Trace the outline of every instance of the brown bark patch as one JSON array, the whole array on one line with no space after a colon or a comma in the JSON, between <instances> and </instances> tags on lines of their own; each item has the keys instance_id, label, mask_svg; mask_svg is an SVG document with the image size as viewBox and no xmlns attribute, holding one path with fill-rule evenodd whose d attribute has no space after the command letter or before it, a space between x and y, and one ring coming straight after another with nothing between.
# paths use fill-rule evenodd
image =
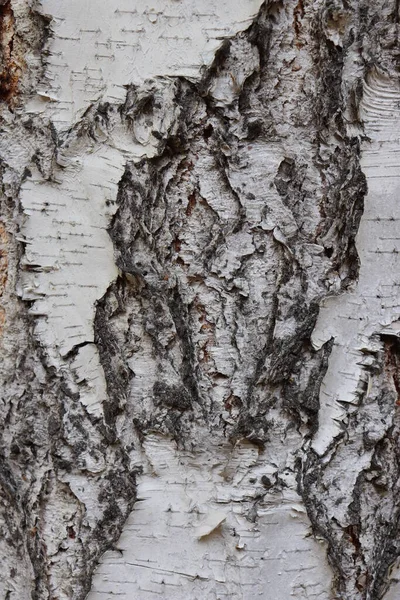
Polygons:
<instances>
[{"instance_id":1,"label":"brown bark patch","mask_svg":"<svg viewBox=\"0 0 400 600\"><path fill-rule=\"evenodd\" d=\"M299 0L294 10L293 15L294 19L293 23L295 32L296 42L295 42L297 47L300 48L304 45L299 38L301 34L302 26L301 22L305 14L304 5L303 0Z\"/></svg>"},{"instance_id":2,"label":"brown bark patch","mask_svg":"<svg viewBox=\"0 0 400 600\"><path fill-rule=\"evenodd\" d=\"M188 202L188 204L186 210L186 214L187 216L191 216L194 209L196 205L196 195L194 191L189 197Z\"/></svg>"},{"instance_id":3,"label":"brown bark patch","mask_svg":"<svg viewBox=\"0 0 400 600\"><path fill-rule=\"evenodd\" d=\"M19 82L21 77L23 64L23 58L18 55L18 44L16 44L15 19L11 4L11 0L0 0L0 49L2 69L0 73L0 101L6 102L12 109L18 94Z\"/></svg>"}]
</instances>

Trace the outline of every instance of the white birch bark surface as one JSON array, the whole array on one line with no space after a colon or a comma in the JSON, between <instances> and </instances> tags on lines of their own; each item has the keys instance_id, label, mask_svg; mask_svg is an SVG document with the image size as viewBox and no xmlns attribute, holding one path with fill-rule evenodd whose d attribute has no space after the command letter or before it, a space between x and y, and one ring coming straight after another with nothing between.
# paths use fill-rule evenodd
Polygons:
<instances>
[{"instance_id":1,"label":"white birch bark surface","mask_svg":"<svg viewBox=\"0 0 400 600\"><path fill-rule=\"evenodd\" d=\"M0 600L155 600L261 599L275 600L396 600L400 595L400 243L400 163L399 2L395 0L71 0L0 0L0 163L2 183L0 199Z\"/></svg>"}]
</instances>

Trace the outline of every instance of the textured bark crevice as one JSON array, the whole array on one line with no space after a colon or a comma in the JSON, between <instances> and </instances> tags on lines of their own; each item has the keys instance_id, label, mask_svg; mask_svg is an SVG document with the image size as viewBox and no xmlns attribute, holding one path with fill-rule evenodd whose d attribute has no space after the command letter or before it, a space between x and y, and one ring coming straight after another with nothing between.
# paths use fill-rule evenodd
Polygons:
<instances>
[{"instance_id":1,"label":"textured bark crevice","mask_svg":"<svg viewBox=\"0 0 400 600\"><path fill-rule=\"evenodd\" d=\"M397 491L398 479L397 414L393 417L393 410L397 397L395 382L397 376L396 357L392 354L393 341L385 342L383 351L377 352L369 369L374 381L369 390L364 392L356 413L351 417L342 438L326 465L320 463L315 457L309 456L302 478L303 494L315 530L329 540L329 555L336 572L338 597L347 597L358 592L362 598L382 598L388 587L388 570L398 555L398 520ZM356 477L353 488L343 487L337 467L338 463L343 462L343 451L350 452L349 444L353 445L351 452L361 457L360 445L370 456L367 465ZM329 504L328 497L334 499L337 495L336 505L348 502L345 527L343 521L325 509ZM371 427L377 405L380 411L380 425L375 424L375 430ZM376 429L384 423L384 433L376 437ZM321 495L321 489L326 489L326 502Z\"/></svg>"},{"instance_id":2,"label":"textured bark crevice","mask_svg":"<svg viewBox=\"0 0 400 600\"><path fill-rule=\"evenodd\" d=\"M316 352L310 343L321 299L332 290L325 286L331 277L335 293L345 290L358 275L358 260L354 242L361 216L366 186L359 164L359 141L346 135L341 115L347 106L340 91L343 66L342 50L325 36L325 12L311 19L314 43L311 52L310 74L318 83L315 92L298 102L295 97L290 117L305 135L302 144L292 142L290 134L277 131L275 111L286 95L274 96L274 69L279 73L283 58L272 35L288 19L282 5L265 6L248 32L226 42L198 88L181 80L175 99L180 121L172 141L167 143L160 157L135 166L124 179L111 235L118 252L118 267L136 282L126 285L134 296L125 298L125 306L133 305L143 320L143 330L135 337L142 341L148 333L160 380L155 379L143 396L130 395L134 419L142 440L155 431L170 436L181 446L191 445L203 421L217 439L221 435L233 441L244 437L264 448L293 427L303 434L303 442L298 444L296 465L292 465L294 479L306 468L300 489L315 531L329 542L331 561L340 577L343 559L335 559L337 542L319 511L321 489L314 495L308 483L316 468L307 442L316 430L320 389L332 343ZM276 154L283 153L272 174L260 164L281 198L279 221L273 222L275 206L266 204L261 214L266 222L272 211L271 225L252 226L251 204L260 193L245 171L258 175L254 159L246 163L247 144L259 144L259 156L270 156L271 138ZM251 280L251 261L256 262L257 250L264 265L273 260L274 271L266 309L252 305L241 282ZM239 50L257 58L258 65L249 73L226 107L217 96L222 82L238 80L234 70ZM237 356L234 371L209 364L214 359L208 331L215 334L226 327L232 350ZM198 164L212 164L212 184L224 200L210 206L208 176L195 170ZM306 204L311 190L320 195L320 218L310 226ZM246 236L250 226L253 247L236 257L228 241ZM207 230L194 248L190 219L195 211ZM320 257L319 271L310 278L307 251L314 244ZM227 318L222 307L222 322L211 314L220 302L233 304L233 317ZM175 346L180 347L181 364L166 364ZM118 371L128 369L123 360L111 375L105 366L107 380L116 381ZM310 111L309 121L303 124L298 113L308 101ZM279 325L284 328L291 321L296 324L292 333L277 335ZM196 318L207 335L206 344L196 334ZM254 520L259 503L265 501L265 492L254 496ZM115 304L115 291L112 287L103 302ZM157 102L146 96L147 115ZM215 400L217 387L223 388L223 402ZM285 485L276 473L268 482ZM250 345L246 345L246 334L254 330ZM327 92L333 87L338 90L336 98ZM206 255L206 262L199 263L197 258ZM229 201L232 207L228 212L224 205ZM127 339L125 354L132 346ZM129 360L134 372L134 355ZM241 187L239 176L248 188ZM272 39L275 56L271 56Z\"/></svg>"},{"instance_id":3,"label":"textured bark crevice","mask_svg":"<svg viewBox=\"0 0 400 600\"><path fill-rule=\"evenodd\" d=\"M149 8L120 1L78 14L76 1L60 6L49 0L33 8L24 0L9 0L0 6L2 69L0 76L1 122L0 325L2 348L1 470L2 598L97 599L118 594L127 598L229 598L277 597L377 600L386 596L391 569L398 559L398 431L399 351L396 306L396 169L398 102L398 2L325 0L227 4L181 7L176 1ZM74 52L79 39L84 51Z\"/></svg>"}]
</instances>

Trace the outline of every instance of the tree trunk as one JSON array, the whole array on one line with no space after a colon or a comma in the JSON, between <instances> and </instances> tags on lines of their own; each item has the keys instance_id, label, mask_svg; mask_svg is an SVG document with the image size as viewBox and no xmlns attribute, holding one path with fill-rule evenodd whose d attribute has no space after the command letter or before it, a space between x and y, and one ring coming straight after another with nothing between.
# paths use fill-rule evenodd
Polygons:
<instances>
[{"instance_id":1,"label":"tree trunk","mask_svg":"<svg viewBox=\"0 0 400 600\"><path fill-rule=\"evenodd\" d=\"M399 182L400 164L399 4L397 0L152 0L146 3L135 0L0 0L1 200L0 247L1 433L0 478L0 600L207 599L295 599L392 600L399 598L400 459Z\"/></svg>"}]
</instances>

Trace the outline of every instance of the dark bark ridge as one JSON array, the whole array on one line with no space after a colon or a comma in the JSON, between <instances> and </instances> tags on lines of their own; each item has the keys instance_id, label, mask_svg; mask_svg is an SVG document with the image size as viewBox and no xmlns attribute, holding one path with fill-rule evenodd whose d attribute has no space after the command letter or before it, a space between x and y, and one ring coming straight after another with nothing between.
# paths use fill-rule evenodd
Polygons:
<instances>
[{"instance_id":1,"label":"dark bark ridge","mask_svg":"<svg viewBox=\"0 0 400 600\"><path fill-rule=\"evenodd\" d=\"M298 484L315 532L327 541L337 598L381 598L389 566L398 554L395 495L390 491L393 516L389 523L373 517L375 509L367 509L373 523L363 520L385 452L393 467L393 486L397 472L391 421L393 410L393 384L385 377L383 352L373 366L381 376L364 409L362 393L358 415L351 417L332 451L360 439L360 450L374 444L367 435L374 417L367 407L378 402L388 429L374 450L373 467L362 471L352 492L353 499L347 511L347 527L331 518L330 505L341 500L329 477L338 464L318 458L306 444L317 428L320 387L329 357L330 342L320 351L313 350L310 341L320 302L327 294L344 292L357 278L358 262L355 240L367 186L359 165L360 136L348 137L346 126L350 118L359 128L357 109L362 75L352 81L342 77L347 54L362 52L366 70L372 54L380 52L371 23L379 28L378 13L371 15L366 7L331 2L317 8L307 4L295 10L295 27L289 31L291 11L278 2L265 5L250 30L225 43L198 87L182 79L174 82L179 121L174 134L160 139L160 156L137 165L129 165L120 187L119 206L111 231L122 276L99 304L100 312L116 306L115 297L124 297L125 322L140 321L138 339L147 335L158 375L149 397L133 396L128 403L133 413L132 420L141 437L155 431L172 436L181 447L189 444L200 421L215 435L222 430L230 441L245 437L263 448L284 432L305 424L308 431L298 457ZM210 365L208 346L198 335L199 330L209 332L224 326L239 356L232 376ZM238 48L247 50L249 59L256 50L258 63L229 103L218 98L218 83L236 75ZM227 216L205 197L198 165L206 160L212 165L214 189L230 198L231 213ZM228 275L221 265L233 236L251 231L255 251L243 255ZM120 345L113 367L103 360L107 380L114 390L126 371L126 355L132 353L131 339L125 331L126 347ZM297 74L296 58L285 59L285 41L290 55L293 45L311 61L299 90L292 94L293 80L285 81L285 70ZM228 378L233 387L238 376L244 383L241 393L227 394L223 407L209 398L216 379ZM241 282L251 280L260 264L264 270L263 302L257 303L244 291ZM284 155L273 174L266 164L255 164L251 151L256 144L266 157L274 147ZM210 286L216 303L221 305L223 325L216 321L196 290ZM251 209L260 198L266 221L272 213L272 223L264 229L251 222ZM150 121L157 107L157 82L153 82L154 96L148 96L145 107ZM279 219L274 224L275 199L268 198L268 185L280 196ZM290 335L276 336L277 327L293 319L295 326ZM120 330L117 311L114 319L105 321L109 336ZM309 269L309 248L318 250L318 270ZM339 275L340 287L328 286L333 274ZM318 207L318 214L310 219L310 202ZM361 533L372 526L374 539ZM331 41L336 27L341 43ZM170 359L177 347L181 361ZM203 226L194 232L191 218ZM117 408L121 400L117 392L113 400Z\"/></svg>"}]
</instances>

